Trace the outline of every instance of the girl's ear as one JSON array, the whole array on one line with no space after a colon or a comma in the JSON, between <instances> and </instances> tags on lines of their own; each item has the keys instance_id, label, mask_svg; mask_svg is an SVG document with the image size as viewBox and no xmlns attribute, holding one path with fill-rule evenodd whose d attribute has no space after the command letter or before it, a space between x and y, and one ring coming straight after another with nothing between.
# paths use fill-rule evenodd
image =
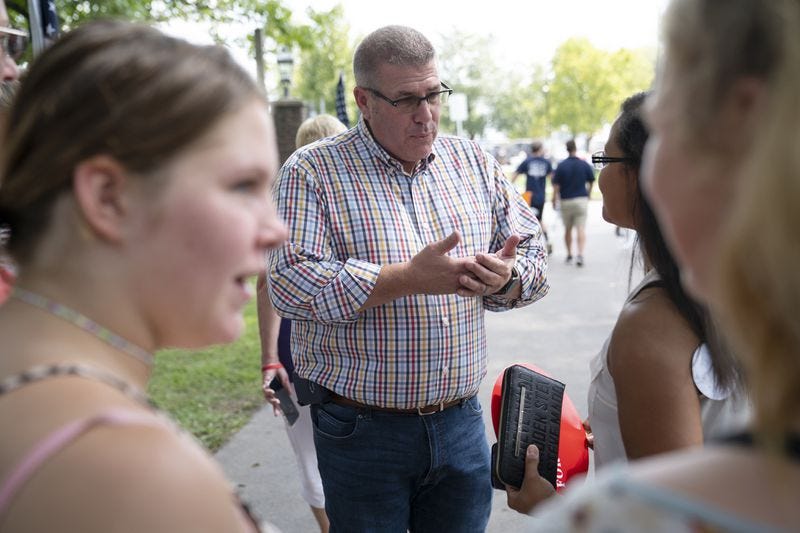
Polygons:
<instances>
[{"instance_id":1,"label":"girl's ear","mask_svg":"<svg viewBox=\"0 0 800 533\"><path fill-rule=\"evenodd\" d=\"M83 161L75 167L73 175L73 190L78 205L89 229L100 238L114 242L118 242L122 235L122 223L125 217L127 202L126 194L130 192L129 178L123 167L112 157L105 155L97 155Z\"/></svg>"}]
</instances>

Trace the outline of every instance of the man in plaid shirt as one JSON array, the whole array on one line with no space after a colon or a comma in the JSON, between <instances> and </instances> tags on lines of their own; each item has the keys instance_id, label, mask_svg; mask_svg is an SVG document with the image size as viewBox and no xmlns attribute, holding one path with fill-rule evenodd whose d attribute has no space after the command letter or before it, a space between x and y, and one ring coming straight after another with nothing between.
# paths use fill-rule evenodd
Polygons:
<instances>
[{"instance_id":1,"label":"man in plaid shirt","mask_svg":"<svg viewBox=\"0 0 800 533\"><path fill-rule=\"evenodd\" d=\"M283 166L276 187L276 204L290 231L287 243L269 255L269 291L278 314L293 320L292 349L297 374L330 391L329 401L312 406L316 449L332 531L484 531L491 507L490 458L477 391L486 371L485 310L502 311L530 304L546 294L546 256L538 221L492 157L471 140L436 135L441 109L451 91L439 78L434 49L423 35L408 27L390 26L373 31L359 46L354 56L355 100L363 116L354 128L296 151Z\"/></svg>"}]
</instances>

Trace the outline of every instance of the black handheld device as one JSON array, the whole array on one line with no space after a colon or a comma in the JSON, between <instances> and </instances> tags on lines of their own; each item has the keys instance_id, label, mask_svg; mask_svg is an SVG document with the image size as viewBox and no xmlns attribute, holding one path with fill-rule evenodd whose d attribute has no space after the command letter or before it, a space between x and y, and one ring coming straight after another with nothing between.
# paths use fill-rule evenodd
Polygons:
<instances>
[{"instance_id":1,"label":"black handheld device","mask_svg":"<svg viewBox=\"0 0 800 533\"><path fill-rule=\"evenodd\" d=\"M277 375L270 383L269 387L274 391L277 398L280 402L280 408L287 420L290 426L294 424L299 417L299 412L291 397L289 390L285 389L279 377Z\"/></svg>"}]
</instances>

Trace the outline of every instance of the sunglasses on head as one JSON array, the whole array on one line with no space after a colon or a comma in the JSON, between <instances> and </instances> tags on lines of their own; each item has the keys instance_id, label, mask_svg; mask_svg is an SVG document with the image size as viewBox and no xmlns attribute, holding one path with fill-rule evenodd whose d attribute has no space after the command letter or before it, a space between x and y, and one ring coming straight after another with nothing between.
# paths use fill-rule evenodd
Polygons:
<instances>
[{"instance_id":1,"label":"sunglasses on head","mask_svg":"<svg viewBox=\"0 0 800 533\"><path fill-rule=\"evenodd\" d=\"M15 61L19 60L26 50L28 43L28 34L24 31L0 26L0 48L2 48L3 53L7 55Z\"/></svg>"}]
</instances>

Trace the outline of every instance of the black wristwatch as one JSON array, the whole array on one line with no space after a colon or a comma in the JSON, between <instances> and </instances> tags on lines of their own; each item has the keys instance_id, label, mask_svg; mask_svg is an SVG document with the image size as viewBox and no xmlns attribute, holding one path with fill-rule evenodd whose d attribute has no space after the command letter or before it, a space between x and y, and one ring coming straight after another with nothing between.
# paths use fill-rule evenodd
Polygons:
<instances>
[{"instance_id":1,"label":"black wristwatch","mask_svg":"<svg viewBox=\"0 0 800 533\"><path fill-rule=\"evenodd\" d=\"M516 268L517 267L512 267L511 277L505 285L498 290L495 294L501 296L507 294L517 287L520 283L520 277L519 273Z\"/></svg>"}]
</instances>

